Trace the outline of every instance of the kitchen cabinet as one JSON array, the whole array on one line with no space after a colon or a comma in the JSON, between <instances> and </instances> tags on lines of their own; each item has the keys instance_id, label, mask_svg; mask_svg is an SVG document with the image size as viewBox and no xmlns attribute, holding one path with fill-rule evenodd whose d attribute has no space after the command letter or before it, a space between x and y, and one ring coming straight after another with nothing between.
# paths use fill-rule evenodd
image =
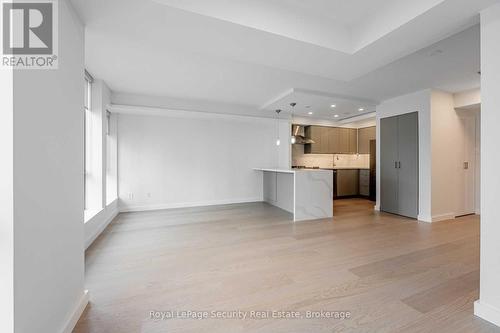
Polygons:
<instances>
[{"instance_id":1,"label":"kitchen cabinet","mask_svg":"<svg viewBox=\"0 0 500 333\"><path fill-rule=\"evenodd\" d=\"M357 196L359 193L359 170L355 169L348 169L344 170L340 169L337 172L337 197Z\"/></svg>"},{"instance_id":2,"label":"kitchen cabinet","mask_svg":"<svg viewBox=\"0 0 500 333\"><path fill-rule=\"evenodd\" d=\"M356 129L348 129L348 136L349 140L348 153L354 154L358 153L358 130Z\"/></svg>"},{"instance_id":3,"label":"kitchen cabinet","mask_svg":"<svg viewBox=\"0 0 500 333\"><path fill-rule=\"evenodd\" d=\"M409 217L416 218L418 213L418 112L392 117L381 119L380 136L380 162L381 210L387 212Z\"/></svg>"},{"instance_id":4,"label":"kitchen cabinet","mask_svg":"<svg viewBox=\"0 0 500 333\"><path fill-rule=\"evenodd\" d=\"M323 153L323 149L324 147L322 144L323 135L324 129L326 127L314 126L307 126L305 129L305 136L315 142L314 144L306 144L305 146L305 150L304 150L306 154L319 154Z\"/></svg>"},{"instance_id":5,"label":"kitchen cabinet","mask_svg":"<svg viewBox=\"0 0 500 333\"><path fill-rule=\"evenodd\" d=\"M359 172L359 194L362 196L366 196L366 197L370 196L370 170L368 169L361 169Z\"/></svg>"},{"instance_id":6,"label":"kitchen cabinet","mask_svg":"<svg viewBox=\"0 0 500 333\"><path fill-rule=\"evenodd\" d=\"M339 147L340 133L337 128L331 127L333 128L329 128L329 136L328 153L330 154L334 154L338 152L339 151Z\"/></svg>"},{"instance_id":7,"label":"kitchen cabinet","mask_svg":"<svg viewBox=\"0 0 500 333\"><path fill-rule=\"evenodd\" d=\"M335 128L338 132L339 137L338 142L335 153L345 154L349 152L349 129L345 128Z\"/></svg>"},{"instance_id":8,"label":"kitchen cabinet","mask_svg":"<svg viewBox=\"0 0 500 333\"><path fill-rule=\"evenodd\" d=\"M376 127L368 127L366 128L362 128L358 130L358 137L359 143L358 147L359 151L359 154L370 154L370 141L372 140L376 140Z\"/></svg>"},{"instance_id":9,"label":"kitchen cabinet","mask_svg":"<svg viewBox=\"0 0 500 333\"><path fill-rule=\"evenodd\" d=\"M306 154L353 154L357 153L358 137L357 129L317 126L307 126L305 129L305 134L307 138L311 139L316 143L312 144L306 144L304 150Z\"/></svg>"}]
</instances>

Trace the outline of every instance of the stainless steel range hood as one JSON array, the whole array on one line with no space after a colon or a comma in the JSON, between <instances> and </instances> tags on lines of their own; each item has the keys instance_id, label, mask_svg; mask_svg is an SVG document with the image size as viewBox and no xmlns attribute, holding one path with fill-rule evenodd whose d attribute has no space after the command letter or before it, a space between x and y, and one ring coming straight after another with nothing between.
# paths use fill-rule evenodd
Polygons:
<instances>
[{"instance_id":1,"label":"stainless steel range hood","mask_svg":"<svg viewBox=\"0 0 500 333\"><path fill-rule=\"evenodd\" d=\"M292 144L300 145L311 144L315 143L314 141L305 137L305 127L301 125L292 125Z\"/></svg>"}]
</instances>

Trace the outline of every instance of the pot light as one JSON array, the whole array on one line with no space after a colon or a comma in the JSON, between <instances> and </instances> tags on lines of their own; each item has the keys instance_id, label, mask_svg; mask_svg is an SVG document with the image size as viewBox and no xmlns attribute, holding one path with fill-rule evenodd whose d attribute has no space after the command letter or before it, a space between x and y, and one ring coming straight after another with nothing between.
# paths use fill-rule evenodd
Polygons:
<instances>
[{"instance_id":1,"label":"pot light","mask_svg":"<svg viewBox=\"0 0 500 333\"><path fill-rule=\"evenodd\" d=\"M337 105L333 104L332 103L331 108L335 108L336 106Z\"/></svg>"},{"instance_id":2,"label":"pot light","mask_svg":"<svg viewBox=\"0 0 500 333\"><path fill-rule=\"evenodd\" d=\"M339 116L337 113L335 116L334 114L334 118L338 118Z\"/></svg>"},{"instance_id":3,"label":"pot light","mask_svg":"<svg viewBox=\"0 0 500 333\"><path fill-rule=\"evenodd\" d=\"M357 110L361 112L364 111L366 110L363 108L360 108Z\"/></svg>"},{"instance_id":4,"label":"pot light","mask_svg":"<svg viewBox=\"0 0 500 333\"><path fill-rule=\"evenodd\" d=\"M309 115L312 115L314 113L312 112L308 112Z\"/></svg>"}]
</instances>

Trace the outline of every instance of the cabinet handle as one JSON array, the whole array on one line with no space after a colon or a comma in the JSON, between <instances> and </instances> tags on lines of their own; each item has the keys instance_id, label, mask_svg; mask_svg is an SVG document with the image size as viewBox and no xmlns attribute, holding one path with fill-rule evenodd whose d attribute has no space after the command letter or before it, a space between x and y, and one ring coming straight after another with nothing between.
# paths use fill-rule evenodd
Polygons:
<instances>
[{"instance_id":1,"label":"cabinet handle","mask_svg":"<svg viewBox=\"0 0 500 333\"><path fill-rule=\"evenodd\" d=\"M398 164L398 168L401 169L401 163L399 160Z\"/></svg>"},{"instance_id":2,"label":"cabinet handle","mask_svg":"<svg viewBox=\"0 0 500 333\"><path fill-rule=\"evenodd\" d=\"M397 169L398 168L398 164L396 160L395 162L395 168Z\"/></svg>"}]
</instances>

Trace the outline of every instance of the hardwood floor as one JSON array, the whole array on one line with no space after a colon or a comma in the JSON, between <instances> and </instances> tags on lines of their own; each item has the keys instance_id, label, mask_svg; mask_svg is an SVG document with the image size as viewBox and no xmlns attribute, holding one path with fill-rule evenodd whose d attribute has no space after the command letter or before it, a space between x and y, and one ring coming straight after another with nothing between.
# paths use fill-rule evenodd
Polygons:
<instances>
[{"instance_id":1,"label":"hardwood floor","mask_svg":"<svg viewBox=\"0 0 500 333\"><path fill-rule=\"evenodd\" d=\"M473 216L431 224L422 223L396 216L373 212L373 203L363 200L337 200L334 205L335 219L292 224L289 214L274 207L261 203L121 214L86 253L86 285L90 292L91 303L80 320L74 332L297 332L500 332L499 328L473 316L473 303L478 297L479 275L479 217ZM252 315L251 311L298 311L300 318L292 319L164 319L151 319L150 311L182 311L227 311L240 310L242 314ZM349 319L316 318L303 318L307 311L350 311Z\"/></svg>"}]
</instances>

